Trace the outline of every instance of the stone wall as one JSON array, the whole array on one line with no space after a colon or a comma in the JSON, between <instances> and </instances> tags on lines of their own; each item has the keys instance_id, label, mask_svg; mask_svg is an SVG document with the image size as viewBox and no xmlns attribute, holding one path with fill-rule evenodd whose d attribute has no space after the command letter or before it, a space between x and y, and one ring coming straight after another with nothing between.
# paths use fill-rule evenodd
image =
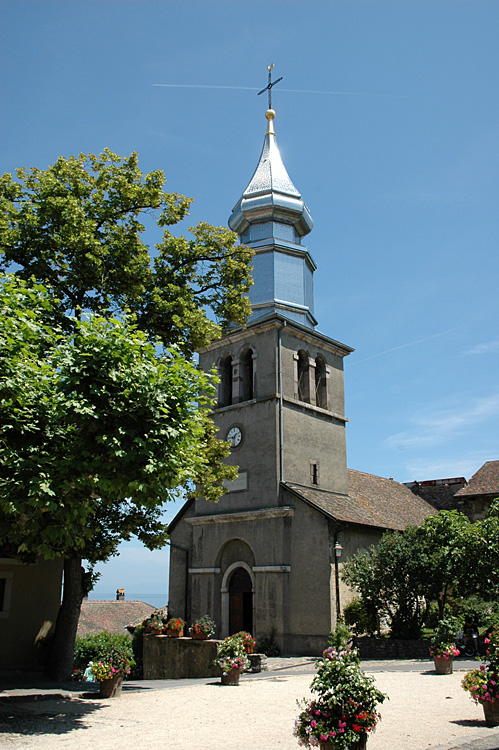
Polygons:
<instances>
[{"instance_id":1,"label":"stone wall","mask_svg":"<svg viewBox=\"0 0 499 750\"><path fill-rule=\"evenodd\" d=\"M219 640L199 640L188 638L173 638L166 636L145 635L143 641L144 645L143 654L143 664L144 680L219 677L221 672L219 667L212 664L217 655Z\"/></svg>"},{"instance_id":2,"label":"stone wall","mask_svg":"<svg viewBox=\"0 0 499 750\"><path fill-rule=\"evenodd\" d=\"M403 640L387 638L374 638L363 636L354 639L354 644L359 650L359 656L363 660L417 659L429 659L428 642L421 640Z\"/></svg>"}]
</instances>

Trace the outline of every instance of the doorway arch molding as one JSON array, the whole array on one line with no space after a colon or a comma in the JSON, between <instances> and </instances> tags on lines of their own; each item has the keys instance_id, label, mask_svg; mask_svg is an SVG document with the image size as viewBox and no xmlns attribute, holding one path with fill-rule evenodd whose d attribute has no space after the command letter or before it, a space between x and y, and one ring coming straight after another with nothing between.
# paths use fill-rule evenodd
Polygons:
<instances>
[{"instance_id":1,"label":"doorway arch molding","mask_svg":"<svg viewBox=\"0 0 499 750\"><path fill-rule=\"evenodd\" d=\"M226 638L229 634L229 585L230 579L235 570L242 568L247 572L251 580L252 605L253 607L252 618L254 624L255 604L254 598L255 584L255 576L252 568L245 561L236 561L228 566L223 575L221 587L221 603L222 625L222 636Z\"/></svg>"}]
</instances>

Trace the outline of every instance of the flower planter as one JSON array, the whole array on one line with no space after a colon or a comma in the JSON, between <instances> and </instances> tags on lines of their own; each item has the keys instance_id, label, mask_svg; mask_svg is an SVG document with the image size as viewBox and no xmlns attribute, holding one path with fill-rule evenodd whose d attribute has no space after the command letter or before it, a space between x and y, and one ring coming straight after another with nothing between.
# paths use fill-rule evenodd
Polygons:
<instances>
[{"instance_id":1,"label":"flower planter","mask_svg":"<svg viewBox=\"0 0 499 750\"><path fill-rule=\"evenodd\" d=\"M254 645L245 645L244 649L246 654L253 654L254 650Z\"/></svg>"},{"instance_id":2,"label":"flower planter","mask_svg":"<svg viewBox=\"0 0 499 750\"><path fill-rule=\"evenodd\" d=\"M183 628L182 630L174 630L166 629L166 634L168 637L175 638L183 637L184 632Z\"/></svg>"},{"instance_id":3,"label":"flower planter","mask_svg":"<svg viewBox=\"0 0 499 750\"><path fill-rule=\"evenodd\" d=\"M349 750L366 750L367 736L366 732L362 735L359 735L359 740L351 744ZM329 740L325 743L321 743L320 746L321 750L334 750L334 746Z\"/></svg>"},{"instance_id":4,"label":"flower planter","mask_svg":"<svg viewBox=\"0 0 499 750\"><path fill-rule=\"evenodd\" d=\"M191 636L192 639L201 640L206 640L211 639L211 635L207 635L203 633L193 633Z\"/></svg>"},{"instance_id":5,"label":"flower planter","mask_svg":"<svg viewBox=\"0 0 499 750\"><path fill-rule=\"evenodd\" d=\"M484 713L485 721L487 725L492 727L499 726L499 699L492 702L486 701L480 701L483 707Z\"/></svg>"},{"instance_id":6,"label":"flower planter","mask_svg":"<svg viewBox=\"0 0 499 750\"><path fill-rule=\"evenodd\" d=\"M121 695L123 680L123 674L117 674L111 678L104 680L100 681L100 690L99 694L101 698L107 698L118 697Z\"/></svg>"},{"instance_id":7,"label":"flower planter","mask_svg":"<svg viewBox=\"0 0 499 750\"><path fill-rule=\"evenodd\" d=\"M221 681L222 685L239 686L240 670L236 668L233 668L226 673L221 675Z\"/></svg>"},{"instance_id":8,"label":"flower planter","mask_svg":"<svg viewBox=\"0 0 499 750\"><path fill-rule=\"evenodd\" d=\"M436 656L433 657L436 674L441 675L453 674L453 659Z\"/></svg>"}]
</instances>

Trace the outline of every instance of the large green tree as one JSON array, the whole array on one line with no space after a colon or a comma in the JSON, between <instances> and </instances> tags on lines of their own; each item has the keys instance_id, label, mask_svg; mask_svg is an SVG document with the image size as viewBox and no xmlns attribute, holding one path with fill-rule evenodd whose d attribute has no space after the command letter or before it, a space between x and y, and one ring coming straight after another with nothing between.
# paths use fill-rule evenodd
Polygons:
<instances>
[{"instance_id":1,"label":"large green tree","mask_svg":"<svg viewBox=\"0 0 499 750\"><path fill-rule=\"evenodd\" d=\"M357 553L344 564L343 573L344 581L357 590L369 612L375 612L389 624L392 634L403 637L417 637L424 622L431 602L437 602L440 619L444 613L444 608L450 596L465 597L478 594L485 600L493 600L499 593L499 504L497 500L490 508L487 518L472 523L465 515L457 511L442 511L429 517L418 527L410 526L399 532L385 532L377 546L372 546L368 553Z\"/></svg>"},{"instance_id":2,"label":"large green tree","mask_svg":"<svg viewBox=\"0 0 499 750\"><path fill-rule=\"evenodd\" d=\"M166 543L166 529L161 520L161 505L175 495L178 485L197 484L207 499L217 500L223 490L219 481L233 477L233 469L222 463L229 447L218 440L207 457L213 426L207 410L213 390L212 380L174 348L160 352L132 322L91 315L75 322L71 336L53 324L53 300L42 285L30 286L7 275L0 287L0 545L21 556L64 557L64 595L55 634L53 672L57 678L67 677L71 669L73 645L85 583L82 573L82 558L94 563L115 554L119 543L134 534L151 550Z\"/></svg>"},{"instance_id":3,"label":"large green tree","mask_svg":"<svg viewBox=\"0 0 499 750\"><path fill-rule=\"evenodd\" d=\"M67 677L69 633L74 630L83 591L80 559L101 560L115 552L118 541L134 533L151 547L165 542L158 509L178 485L191 487L195 482L205 497L216 500L232 470L223 464L228 445L217 439L201 398L211 387L189 360L194 351L226 332L234 324L244 325L250 309L246 294L251 283L251 251L236 244L236 235L224 228L198 223L189 237L175 236L170 228L187 216L191 199L165 191L162 171L141 174L136 153L125 159L106 150L99 156L60 157L48 170L24 169L0 179L0 268L36 286L14 288L10 279L4 287L4 309L15 313L5 316L2 407L11 423L2 433L2 513L13 529L8 541L16 554L60 555L65 558L64 599L56 629L56 677ZM168 381L160 384L169 398L164 432L156 435L138 407L147 402L147 388L153 388L154 357L161 347L169 349ZM162 240L151 250L144 241L144 221L154 220L162 232ZM70 461L66 448L74 433L76 447ZM162 413L158 403L152 422ZM141 350L140 356L130 355L135 346ZM126 382L127 362L131 381Z\"/></svg>"}]
</instances>

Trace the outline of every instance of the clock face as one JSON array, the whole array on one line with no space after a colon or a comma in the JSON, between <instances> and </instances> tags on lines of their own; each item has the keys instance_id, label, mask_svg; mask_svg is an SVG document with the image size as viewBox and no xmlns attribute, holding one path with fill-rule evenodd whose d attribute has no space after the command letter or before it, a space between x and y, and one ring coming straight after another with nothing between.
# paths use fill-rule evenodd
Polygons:
<instances>
[{"instance_id":1,"label":"clock face","mask_svg":"<svg viewBox=\"0 0 499 750\"><path fill-rule=\"evenodd\" d=\"M233 426L235 427L230 428L226 436L226 440L230 443L232 448L236 448L241 443L242 437L242 432L239 427Z\"/></svg>"}]
</instances>

